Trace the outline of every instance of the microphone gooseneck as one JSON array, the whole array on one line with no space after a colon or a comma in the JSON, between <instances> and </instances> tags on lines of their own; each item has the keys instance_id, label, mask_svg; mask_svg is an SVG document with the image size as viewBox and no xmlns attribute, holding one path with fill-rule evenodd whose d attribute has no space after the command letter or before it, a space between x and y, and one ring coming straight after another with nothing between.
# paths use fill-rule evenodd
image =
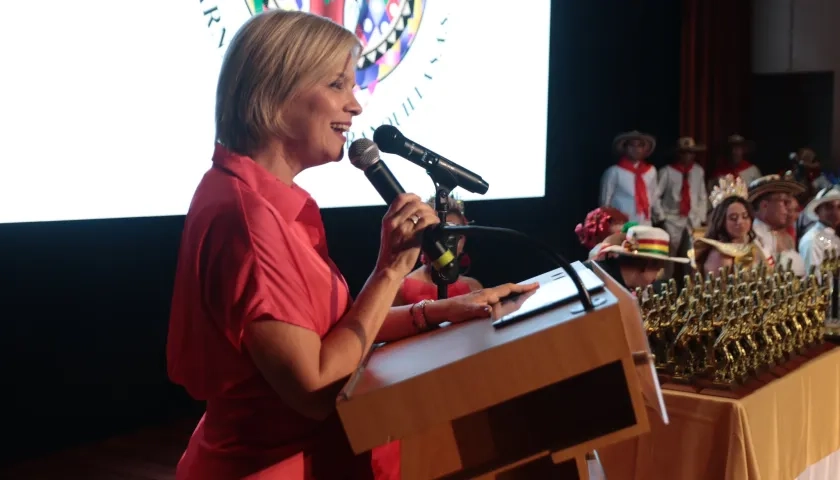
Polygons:
<instances>
[{"instance_id":1,"label":"microphone gooseneck","mask_svg":"<svg viewBox=\"0 0 840 480\"><path fill-rule=\"evenodd\" d=\"M595 308L591 296L577 272L568 260L548 246L534 238L516 230L506 228L472 225L459 226L455 225L443 225L441 231L464 236L476 236L483 235L495 237L502 237L516 240L530 247L538 250L548 257L558 266L565 270L578 292L578 297L585 311L590 311Z\"/></svg>"}]
</instances>

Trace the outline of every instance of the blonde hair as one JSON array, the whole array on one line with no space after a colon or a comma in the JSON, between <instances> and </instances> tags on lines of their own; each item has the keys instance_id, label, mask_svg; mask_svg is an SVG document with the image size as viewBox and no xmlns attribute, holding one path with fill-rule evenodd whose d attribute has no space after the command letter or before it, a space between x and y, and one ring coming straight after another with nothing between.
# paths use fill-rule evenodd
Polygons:
<instances>
[{"instance_id":1,"label":"blonde hair","mask_svg":"<svg viewBox=\"0 0 840 480\"><path fill-rule=\"evenodd\" d=\"M233 38L223 60L217 86L215 118L216 126L216 141L235 152L250 156L271 137L288 135L288 126L284 121L282 110L285 104L301 92L331 76L349 60L354 63L362 46L354 34L326 18L304 12L271 10L253 17L243 25Z\"/></svg>"}]
</instances>

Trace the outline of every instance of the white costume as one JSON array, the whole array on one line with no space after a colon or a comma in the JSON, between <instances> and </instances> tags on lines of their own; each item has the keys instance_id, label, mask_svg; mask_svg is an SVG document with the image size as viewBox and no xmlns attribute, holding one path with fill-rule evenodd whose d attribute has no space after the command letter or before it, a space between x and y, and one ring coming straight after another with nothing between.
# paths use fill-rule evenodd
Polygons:
<instances>
[{"instance_id":1,"label":"white costume","mask_svg":"<svg viewBox=\"0 0 840 480\"><path fill-rule=\"evenodd\" d=\"M792 249L780 250L777 235L787 235L785 231L777 232L773 231L768 225L760 220L755 219L753 223L753 229L756 235L756 240L768 258L769 263L779 266L786 267L789 261L791 264L791 269L796 276L803 277L807 274L804 261L798 252Z\"/></svg>"},{"instance_id":2,"label":"white costume","mask_svg":"<svg viewBox=\"0 0 840 480\"><path fill-rule=\"evenodd\" d=\"M690 235L693 229L701 226L706 221L708 196L706 188L703 168L694 163L686 174L689 188L690 209L687 216L681 215L682 194L684 175L678 168L670 165L663 168L659 171L658 182L658 189L660 197L660 206L663 216L665 230L669 233L671 240L671 254L675 255L685 232Z\"/></svg>"},{"instance_id":3,"label":"white costume","mask_svg":"<svg viewBox=\"0 0 840 480\"><path fill-rule=\"evenodd\" d=\"M820 265L825 257L828 250L840 248L840 237L838 237L833 229L825 225L820 222L816 222L802 237L799 244L799 252L804 262L805 272L809 272L812 266L817 268L817 274Z\"/></svg>"},{"instance_id":4,"label":"white costume","mask_svg":"<svg viewBox=\"0 0 840 480\"><path fill-rule=\"evenodd\" d=\"M600 205L613 207L628 216L629 221L636 222L641 225L650 225L654 221L661 220L661 211L659 205L656 167L651 166L641 174L646 187L648 204L647 212L638 212L636 191L635 187L636 177L635 173L619 165L611 165L602 176L600 192Z\"/></svg>"}]
</instances>

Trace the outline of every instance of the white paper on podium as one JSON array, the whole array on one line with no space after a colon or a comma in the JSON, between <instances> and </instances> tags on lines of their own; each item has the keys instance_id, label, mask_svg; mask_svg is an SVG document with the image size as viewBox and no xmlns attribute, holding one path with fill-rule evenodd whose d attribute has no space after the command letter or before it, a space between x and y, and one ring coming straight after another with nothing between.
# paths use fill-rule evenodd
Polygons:
<instances>
[{"instance_id":1,"label":"white paper on podium","mask_svg":"<svg viewBox=\"0 0 840 480\"><path fill-rule=\"evenodd\" d=\"M648 354L649 360L642 364L636 364L636 369L640 380L643 396L647 405L658 412L664 424L668 424L669 420L660 384L656 373L654 361L646 333L643 326L643 321L637 300L634 295L620 284L608 274L595 262L591 262L592 271L604 282L605 286L618 300L627 340L632 353L643 352Z\"/></svg>"}]
</instances>

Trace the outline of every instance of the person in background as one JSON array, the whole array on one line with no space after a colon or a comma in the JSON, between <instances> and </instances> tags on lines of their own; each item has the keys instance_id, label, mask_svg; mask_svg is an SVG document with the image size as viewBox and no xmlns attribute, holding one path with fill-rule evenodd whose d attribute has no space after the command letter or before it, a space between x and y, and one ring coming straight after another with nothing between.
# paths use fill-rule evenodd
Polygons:
<instances>
[{"instance_id":1,"label":"person in background","mask_svg":"<svg viewBox=\"0 0 840 480\"><path fill-rule=\"evenodd\" d=\"M727 175L733 175L741 178L746 186L753 181L761 177L761 173L757 166L751 163L746 159L746 155L754 150L754 143L745 139L744 137L738 134L733 134L728 137L724 147L726 154L712 174L708 179L709 183L709 190L718 184L719 180Z\"/></svg>"},{"instance_id":2,"label":"person in background","mask_svg":"<svg viewBox=\"0 0 840 480\"><path fill-rule=\"evenodd\" d=\"M583 246L590 250L588 257L590 259L594 258L602 247L604 242L613 235L617 236L614 242L609 244L620 244L620 240L623 235L622 229L629 220L625 214L612 207L600 207L587 214L583 223L578 224L575 228L575 233Z\"/></svg>"},{"instance_id":3,"label":"person in background","mask_svg":"<svg viewBox=\"0 0 840 480\"><path fill-rule=\"evenodd\" d=\"M194 432L176 470L176 480L232 480L260 473L261 478L350 480L399 478L399 450L391 448L357 456L352 451L334 408L341 387L376 342L397 340L426 330L432 325L487 317L503 296L538 288L509 284L450 299L391 308L403 278L416 266L422 232L439 221L434 211L416 195L400 194L383 217L378 259L368 280L354 301L340 271L331 260L318 204L294 180L304 170L337 161L344 157L345 134L362 110L354 95L355 64L361 47L356 35L327 19L303 12L272 10L250 18L232 38L220 69L215 108L216 144L210 168L199 183L186 216L177 265L167 343L167 368L170 379L198 400L206 402L206 412Z\"/></svg>"},{"instance_id":4,"label":"person in background","mask_svg":"<svg viewBox=\"0 0 840 480\"><path fill-rule=\"evenodd\" d=\"M669 256L670 239L668 233L662 229L650 226L634 225L629 228L623 238L615 244L607 246L600 251L597 257L593 260L608 274L624 287L632 292L637 288L643 288L654 283L668 263L675 263L688 264L690 259Z\"/></svg>"},{"instance_id":5,"label":"person in background","mask_svg":"<svg viewBox=\"0 0 840 480\"><path fill-rule=\"evenodd\" d=\"M806 272L810 272L813 267L817 272L828 250L840 248L840 239L836 234L836 230L840 223L840 187L833 186L819 191L815 197L806 207L803 213L816 220L809 230L803 235L799 243L799 253L803 259Z\"/></svg>"},{"instance_id":6,"label":"person in background","mask_svg":"<svg viewBox=\"0 0 840 480\"><path fill-rule=\"evenodd\" d=\"M600 191L600 205L612 207L624 213L630 220L643 225L649 225L662 219L657 192L657 169L645 161L655 151L656 141L653 136L636 131L619 134L613 141L613 149L620 158L617 164L609 167L602 176Z\"/></svg>"},{"instance_id":7,"label":"person in background","mask_svg":"<svg viewBox=\"0 0 840 480\"><path fill-rule=\"evenodd\" d=\"M791 153L789 157L792 163L792 170L797 181L806 187L806 190L796 198L800 207L808 204L819 191L833 186L832 182L822 170L821 165L813 149L807 148L802 148L795 152ZM795 227L792 234L797 239L801 239L804 234L816 221L816 217L805 215L801 210L795 219Z\"/></svg>"},{"instance_id":8,"label":"person in background","mask_svg":"<svg viewBox=\"0 0 840 480\"><path fill-rule=\"evenodd\" d=\"M709 217L708 226L705 236L695 240L693 260L694 266L700 273L716 275L721 267L737 265L743 267L749 267L765 260L764 253L755 241L756 236L753 230L754 215L751 205L747 202L748 192L747 187L740 178L729 174L719 180L708 198L713 207Z\"/></svg>"},{"instance_id":9,"label":"person in background","mask_svg":"<svg viewBox=\"0 0 840 480\"><path fill-rule=\"evenodd\" d=\"M394 301L395 306L414 304L424 300L434 300L438 299L437 285L433 282L431 266L425 255L421 253L420 260L422 265L406 276ZM455 283L448 285L447 294L450 298L476 291L483 287L478 280L461 274ZM464 203L450 196L448 206L447 223L455 225L467 225L468 221L464 214ZM458 241L456 254L463 273L469 268L469 258L464 251L466 239L462 236ZM434 197L427 201L430 206L434 205Z\"/></svg>"},{"instance_id":10,"label":"person in background","mask_svg":"<svg viewBox=\"0 0 840 480\"><path fill-rule=\"evenodd\" d=\"M794 180L791 175L766 175L749 184L748 201L752 204L756 217L753 226L758 243L764 251L766 256L772 258L772 264L785 267L789 265L795 274L800 277L805 275L805 267L802 258L796 250L796 241L787 231L793 213L791 201L793 197L804 192L805 187Z\"/></svg>"},{"instance_id":11,"label":"person in background","mask_svg":"<svg viewBox=\"0 0 840 480\"><path fill-rule=\"evenodd\" d=\"M675 152L677 158L675 162L659 170L658 188L662 211L664 216L663 227L671 238L670 255L674 257L685 257L692 248L694 229L705 223L707 214L708 198L703 167L695 163L697 153L705 151L707 147L695 143L692 137L683 137L678 140ZM664 278L681 277L690 272L684 269L674 268L680 265L672 262L666 267Z\"/></svg>"}]
</instances>

